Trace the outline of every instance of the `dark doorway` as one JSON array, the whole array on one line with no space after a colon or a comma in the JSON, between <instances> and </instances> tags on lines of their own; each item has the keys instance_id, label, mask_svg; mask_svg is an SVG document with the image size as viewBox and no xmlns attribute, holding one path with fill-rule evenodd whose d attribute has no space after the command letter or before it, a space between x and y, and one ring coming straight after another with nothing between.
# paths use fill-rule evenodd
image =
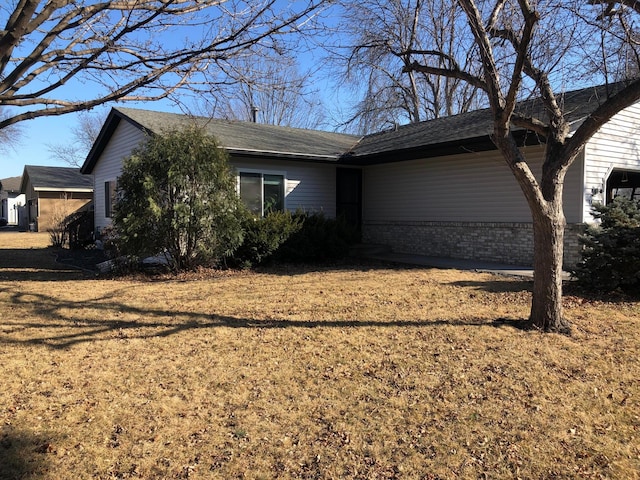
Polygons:
<instances>
[{"instance_id":1,"label":"dark doorway","mask_svg":"<svg viewBox=\"0 0 640 480\"><path fill-rule=\"evenodd\" d=\"M362 171L358 169L341 168L337 168L336 175L336 216L343 216L348 223L356 228L360 229L362 220Z\"/></svg>"},{"instance_id":2,"label":"dark doorway","mask_svg":"<svg viewBox=\"0 0 640 480\"><path fill-rule=\"evenodd\" d=\"M609 203L618 196L634 200L640 200L640 171L634 171L614 169L611 173L607 181L606 188L606 202Z\"/></svg>"}]
</instances>

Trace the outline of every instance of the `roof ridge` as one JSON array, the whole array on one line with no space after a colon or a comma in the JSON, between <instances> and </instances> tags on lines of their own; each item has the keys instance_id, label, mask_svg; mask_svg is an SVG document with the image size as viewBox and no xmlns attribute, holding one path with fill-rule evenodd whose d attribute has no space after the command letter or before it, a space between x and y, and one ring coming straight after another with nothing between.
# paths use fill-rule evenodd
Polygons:
<instances>
[{"instance_id":1,"label":"roof ridge","mask_svg":"<svg viewBox=\"0 0 640 480\"><path fill-rule=\"evenodd\" d=\"M490 108L484 107L455 114L422 120L418 122L414 122L403 124L398 124L388 129L383 130L367 134L363 137L367 138L392 133L411 128L418 128L426 124L468 115L477 114L490 111ZM586 87L570 90L566 92L557 93L555 97L566 96L575 97L583 93L591 91L597 95L598 91L604 88L608 87L615 91L621 85L626 82L621 81L608 84L604 84ZM535 103L541 101L541 97L538 96L520 100L516 103L516 111L519 107L526 107L531 103Z\"/></svg>"},{"instance_id":2,"label":"roof ridge","mask_svg":"<svg viewBox=\"0 0 640 480\"><path fill-rule=\"evenodd\" d=\"M296 127L255 122L245 120L210 117L202 115L196 115L188 113L169 112L157 110L144 109L125 107L113 107L113 108L127 115L126 111L135 112L145 112L153 114L171 115L176 117L189 118L200 121L221 123L231 125L254 126L258 128L285 130L300 132L320 133L348 137L361 138L361 135L353 134L322 129L317 129L302 127Z\"/></svg>"}]
</instances>

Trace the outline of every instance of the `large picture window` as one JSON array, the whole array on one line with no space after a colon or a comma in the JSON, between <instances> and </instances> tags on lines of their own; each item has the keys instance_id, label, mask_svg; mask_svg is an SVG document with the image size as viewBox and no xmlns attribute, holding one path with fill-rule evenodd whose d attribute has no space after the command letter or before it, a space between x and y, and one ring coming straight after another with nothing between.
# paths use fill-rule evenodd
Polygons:
<instances>
[{"instance_id":1,"label":"large picture window","mask_svg":"<svg viewBox=\"0 0 640 480\"><path fill-rule=\"evenodd\" d=\"M239 190L241 198L249 210L259 216L263 216L272 211L283 211L285 206L284 199L284 175L253 172L239 172Z\"/></svg>"}]
</instances>

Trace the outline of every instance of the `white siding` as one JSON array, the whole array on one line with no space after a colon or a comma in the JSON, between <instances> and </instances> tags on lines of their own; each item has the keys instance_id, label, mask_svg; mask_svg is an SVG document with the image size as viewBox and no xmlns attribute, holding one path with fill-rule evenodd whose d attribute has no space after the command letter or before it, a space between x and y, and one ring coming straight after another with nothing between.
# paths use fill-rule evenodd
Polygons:
<instances>
[{"instance_id":1,"label":"white siding","mask_svg":"<svg viewBox=\"0 0 640 480\"><path fill-rule=\"evenodd\" d=\"M6 201L5 207L6 209L5 215L9 225L18 225L19 218L19 209L26 204L26 199L24 194L20 194L16 195L12 193L11 195L10 195L3 191L3 202Z\"/></svg>"},{"instance_id":2,"label":"white siding","mask_svg":"<svg viewBox=\"0 0 640 480\"><path fill-rule=\"evenodd\" d=\"M368 167L364 170L363 205L364 221L382 221L409 222L432 221L463 222L531 222L531 216L522 192L511 172L497 152L492 151L426 159ZM582 172L581 161L570 168L565 181L565 214L569 223L580 222L582 194L581 180ZM536 176L541 171L543 147L531 147L525 152Z\"/></svg>"},{"instance_id":3,"label":"white siding","mask_svg":"<svg viewBox=\"0 0 640 480\"><path fill-rule=\"evenodd\" d=\"M232 159L230 163L237 170L247 169L267 173L271 172L284 174L286 179L285 194L285 205L288 210L293 211L300 209L307 211L321 211L330 217L334 217L336 209L336 169L334 165L300 162L274 161L242 159Z\"/></svg>"},{"instance_id":4,"label":"white siding","mask_svg":"<svg viewBox=\"0 0 640 480\"><path fill-rule=\"evenodd\" d=\"M245 169L284 174L286 179L285 192L285 204L287 209L293 211L300 209L307 211L323 211L327 216L334 217L336 208L335 175L335 165L298 162L278 161L267 161L263 159L231 159L231 166L237 170ZM116 180L121 173L123 159L130 155L131 151L144 140L144 133L123 119L116 129L95 166L94 174L95 222L96 229L100 230L111 223L111 219L105 217L105 203L104 182Z\"/></svg>"},{"instance_id":5,"label":"white siding","mask_svg":"<svg viewBox=\"0 0 640 480\"><path fill-rule=\"evenodd\" d=\"M589 194L592 188L605 189L607 179L612 168L621 168L640 171L640 104L635 104L614 116L588 143L585 150L585 200L583 205L585 219L589 221L593 220L590 209Z\"/></svg>"},{"instance_id":6,"label":"white siding","mask_svg":"<svg viewBox=\"0 0 640 480\"><path fill-rule=\"evenodd\" d=\"M104 188L105 182L116 180L121 173L123 160L130 155L133 149L139 145L144 139L144 133L123 119L114 132L96 164L94 170L94 194L95 210L94 217L96 230L98 231L111 223L111 219L105 217L105 193Z\"/></svg>"}]
</instances>

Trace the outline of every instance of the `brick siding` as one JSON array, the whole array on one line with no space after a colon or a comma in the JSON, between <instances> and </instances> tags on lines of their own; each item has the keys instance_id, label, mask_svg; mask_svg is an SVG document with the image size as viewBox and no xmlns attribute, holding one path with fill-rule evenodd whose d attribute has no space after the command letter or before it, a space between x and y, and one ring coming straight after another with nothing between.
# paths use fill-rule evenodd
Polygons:
<instances>
[{"instance_id":1,"label":"brick siding","mask_svg":"<svg viewBox=\"0 0 640 480\"><path fill-rule=\"evenodd\" d=\"M533 265L533 231L531 223L492 223L470 222L366 222L363 226L363 242L389 245L394 252L453 258L485 260L517 265ZM584 224L571 224L565 228L565 245L564 262L565 268L570 268L576 264L579 259L580 246L578 235L584 231Z\"/></svg>"}]
</instances>

